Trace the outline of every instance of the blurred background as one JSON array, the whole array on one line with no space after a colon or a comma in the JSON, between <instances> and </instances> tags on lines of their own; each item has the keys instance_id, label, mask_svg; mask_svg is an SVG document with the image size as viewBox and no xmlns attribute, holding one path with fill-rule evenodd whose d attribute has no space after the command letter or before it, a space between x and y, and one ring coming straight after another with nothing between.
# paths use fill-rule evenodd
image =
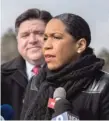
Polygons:
<instances>
[{"instance_id":1,"label":"blurred background","mask_svg":"<svg viewBox=\"0 0 109 121\"><path fill-rule=\"evenodd\" d=\"M91 32L92 38L91 47L94 48L94 51L97 56L105 59L106 63L105 64L104 70L108 71L109 73L109 0L12 0L6 1L8 0L2 0L1 3L1 63L7 62L8 61L12 59L18 55L17 47L17 43L16 38L14 27L15 21L16 19L21 13L30 8L37 8L42 10L46 10L50 12L54 16L62 13L66 13L68 12L80 15L82 17L88 22L91 29L92 34Z\"/></svg>"}]
</instances>

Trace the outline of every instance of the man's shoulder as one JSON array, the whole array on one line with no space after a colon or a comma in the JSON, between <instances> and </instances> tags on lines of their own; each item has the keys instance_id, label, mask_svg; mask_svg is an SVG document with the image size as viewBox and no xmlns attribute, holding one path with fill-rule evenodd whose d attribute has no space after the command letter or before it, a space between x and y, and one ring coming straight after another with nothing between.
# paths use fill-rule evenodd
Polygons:
<instances>
[{"instance_id":1,"label":"man's shoulder","mask_svg":"<svg viewBox=\"0 0 109 121\"><path fill-rule=\"evenodd\" d=\"M18 56L13 59L7 62L2 64L1 66L1 70L12 70L10 69L14 70L12 69L17 69L19 65L20 66L23 62L24 64L24 59L22 57Z\"/></svg>"},{"instance_id":2,"label":"man's shoulder","mask_svg":"<svg viewBox=\"0 0 109 121\"><path fill-rule=\"evenodd\" d=\"M1 69L6 69L10 68L12 64L16 61L16 58L15 58L11 60L2 64L1 67Z\"/></svg>"}]
</instances>

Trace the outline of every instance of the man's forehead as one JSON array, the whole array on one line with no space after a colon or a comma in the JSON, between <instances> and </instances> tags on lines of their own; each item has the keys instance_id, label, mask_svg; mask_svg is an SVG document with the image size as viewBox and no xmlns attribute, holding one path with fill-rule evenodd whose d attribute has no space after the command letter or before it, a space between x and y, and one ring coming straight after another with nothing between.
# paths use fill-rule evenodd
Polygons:
<instances>
[{"instance_id":1,"label":"man's forehead","mask_svg":"<svg viewBox=\"0 0 109 121\"><path fill-rule=\"evenodd\" d=\"M34 20L27 20L21 23L20 27L19 28L20 33L21 32L33 30L39 31L43 31L45 29L45 25L44 21L40 20L36 20L38 19Z\"/></svg>"}]
</instances>

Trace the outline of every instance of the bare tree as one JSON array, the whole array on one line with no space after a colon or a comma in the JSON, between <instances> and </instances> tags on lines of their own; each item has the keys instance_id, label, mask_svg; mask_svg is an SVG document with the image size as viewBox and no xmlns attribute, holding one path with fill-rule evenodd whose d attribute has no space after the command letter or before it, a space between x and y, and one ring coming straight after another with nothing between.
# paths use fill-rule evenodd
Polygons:
<instances>
[{"instance_id":1,"label":"bare tree","mask_svg":"<svg viewBox=\"0 0 109 121\"><path fill-rule=\"evenodd\" d=\"M4 34L1 38L1 63L7 62L8 61L12 59L18 55L17 46L16 36L15 32L11 29L7 29L9 30L5 33Z\"/></svg>"},{"instance_id":2,"label":"bare tree","mask_svg":"<svg viewBox=\"0 0 109 121\"><path fill-rule=\"evenodd\" d=\"M104 59L105 60L105 64L104 69L105 70L109 72L109 50L108 50L104 48L105 49L102 49L98 55L100 57Z\"/></svg>"}]
</instances>

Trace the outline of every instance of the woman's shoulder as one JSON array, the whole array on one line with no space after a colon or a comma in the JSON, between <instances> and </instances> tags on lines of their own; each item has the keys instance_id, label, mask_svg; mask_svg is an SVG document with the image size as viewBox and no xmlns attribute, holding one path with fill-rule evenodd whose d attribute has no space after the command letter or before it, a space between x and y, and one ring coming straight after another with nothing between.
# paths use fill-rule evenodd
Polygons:
<instances>
[{"instance_id":1,"label":"woman's shoulder","mask_svg":"<svg viewBox=\"0 0 109 121\"><path fill-rule=\"evenodd\" d=\"M109 84L109 73L105 71L100 71L101 75L100 73L100 82L102 83L103 82Z\"/></svg>"},{"instance_id":2,"label":"woman's shoulder","mask_svg":"<svg viewBox=\"0 0 109 121\"><path fill-rule=\"evenodd\" d=\"M92 92L102 93L103 91L104 89L105 91L105 87L106 89L108 85L109 87L109 74L108 73L103 71L99 71L95 76L95 78L92 84L93 85L90 85L88 89L87 90L87 91Z\"/></svg>"},{"instance_id":3,"label":"woman's shoulder","mask_svg":"<svg viewBox=\"0 0 109 121\"><path fill-rule=\"evenodd\" d=\"M109 73L102 71L103 74L100 80L100 84L102 89L100 96L100 110L101 108L100 112L101 111L100 115L101 113L100 118L100 119L105 120L109 120Z\"/></svg>"},{"instance_id":4,"label":"woman's shoulder","mask_svg":"<svg viewBox=\"0 0 109 121\"><path fill-rule=\"evenodd\" d=\"M100 90L103 92L103 90L107 90L105 89L109 88L109 73L104 71L100 71L99 74L99 81L98 79L97 84Z\"/></svg>"},{"instance_id":5,"label":"woman's shoulder","mask_svg":"<svg viewBox=\"0 0 109 121\"><path fill-rule=\"evenodd\" d=\"M109 72L103 71L100 72L104 74L103 75L102 77L109 80Z\"/></svg>"}]
</instances>

